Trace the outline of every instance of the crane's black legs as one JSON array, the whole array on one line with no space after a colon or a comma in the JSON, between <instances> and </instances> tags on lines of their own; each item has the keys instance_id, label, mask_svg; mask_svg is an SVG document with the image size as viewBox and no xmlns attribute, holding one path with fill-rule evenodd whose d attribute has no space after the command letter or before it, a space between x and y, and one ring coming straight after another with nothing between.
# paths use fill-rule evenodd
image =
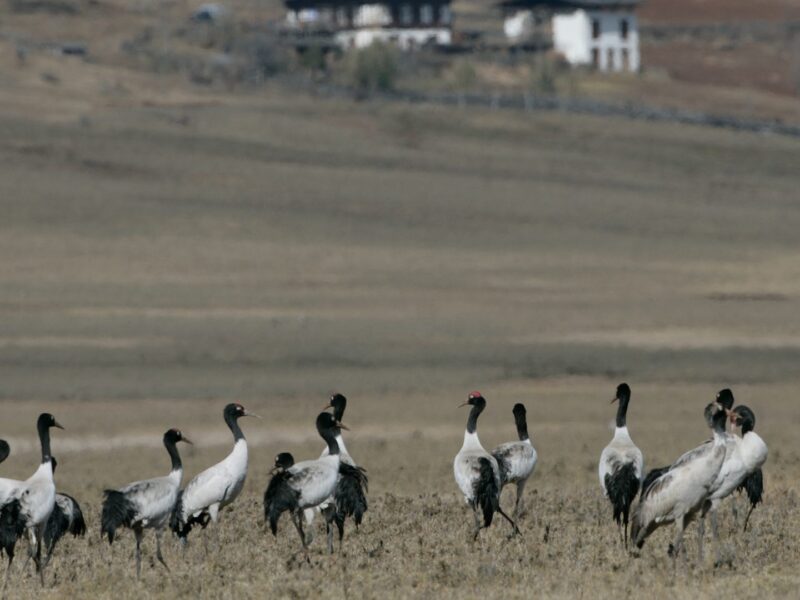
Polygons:
<instances>
[{"instance_id":1,"label":"crane's black legs","mask_svg":"<svg viewBox=\"0 0 800 600\"><path fill-rule=\"evenodd\" d=\"M136 528L134 531L136 542L135 554L136 568L136 574L137 580L140 579L141 567L141 545L143 534L143 530L140 528Z\"/></svg>"},{"instance_id":2,"label":"crane's black legs","mask_svg":"<svg viewBox=\"0 0 800 600\"><path fill-rule=\"evenodd\" d=\"M156 549L157 547L156 553L158 561L166 568L167 572L171 572L163 557L161 546L161 540L163 533L163 529L158 529L155 534L156 536Z\"/></svg>"},{"instance_id":3,"label":"crane's black legs","mask_svg":"<svg viewBox=\"0 0 800 600\"><path fill-rule=\"evenodd\" d=\"M747 530L749 519L756 505L752 504L751 505L745 519L744 527L743 531L746 532Z\"/></svg>"},{"instance_id":4,"label":"crane's black legs","mask_svg":"<svg viewBox=\"0 0 800 600\"><path fill-rule=\"evenodd\" d=\"M511 519L498 505L498 512L509 522L512 527L512 532L509 537L513 537L516 535L521 535L521 532L513 519Z\"/></svg>"},{"instance_id":5,"label":"crane's black legs","mask_svg":"<svg viewBox=\"0 0 800 600\"><path fill-rule=\"evenodd\" d=\"M303 549L305 556L306 560L310 565L310 559L305 534L302 527L303 511L299 508L297 512L292 512L292 519L300 537Z\"/></svg>"},{"instance_id":6,"label":"crane's black legs","mask_svg":"<svg viewBox=\"0 0 800 600\"><path fill-rule=\"evenodd\" d=\"M474 525L472 538L474 542L479 534L481 527L481 519L476 506L473 506Z\"/></svg>"},{"instance_id":7,"label":"crane's black legs","mask_svg":"<svg viewBox=\"0 0 800 600\"><path fill-rule=\"evenodd\" d=\"M513 518L515 521L518 520L522 511L522 498L524 490L527 480L521 480L516 483L517 489L515 507L513 514Z\"/></svg>"},{"instance_id":8,"label":"crane's black legs","mask_svg":"<svg viewBox=\"0 0 800 600\"><path fill-rule=\"evenodd\" d=\"M45 584L44 579L44 566L42 563L42 547L43 539L44 527L40 527L37 533L36 538L36 552L35 561L38 573L39 573L40 583L43 588Z\"/></svg>"}]
</instances>

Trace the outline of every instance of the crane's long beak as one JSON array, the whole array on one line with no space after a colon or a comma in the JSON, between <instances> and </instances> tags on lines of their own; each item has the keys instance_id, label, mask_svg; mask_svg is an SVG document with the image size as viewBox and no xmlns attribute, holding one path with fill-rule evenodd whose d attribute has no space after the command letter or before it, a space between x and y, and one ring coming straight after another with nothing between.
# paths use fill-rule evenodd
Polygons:
<instances>
[{"instance_id":1,"label":"crane's long beak","mask_svg":"<svg viewBox=\"0 0 800 600\"><path fill-rule=\"evenodd\" d=\"M323 406L322 410L326 410L330 408L333 408L333 405L329 402Z\"/></svg>"},{"instance_id":2,"label":"crane's long beak","mask_svg":"<svg viewBox=\"0 0 800 600\"><path fill-rule=\"evenodd\" d=\"M350 430L347 426L340 422L337 422L337 427L343 430L350 431Z\"/></svg>"},{"instance_id":3,"label":"crane's long beak","mask_svg":"<svg viewBox=\"0 0 800 600\"><path fill-rule=\"evenodd\" d=\"M466 401L462 403L458 406L459 408L462 407L469 405L469 403L470 402Z\"/></svg>"},{"instance_id":4,"label":"crane's long beak","mask_svg":"<svg viewBox=\"0 0 800 600\"><path fill-rule=\"evenodd\" d=\"M188 444L193 445L194 445L192 441L188 438L184 436L182 436L182 441L183 441Z\"/></svg>"},{"instance_id":5,"label":"crane's long beak","mask_svg":"<svg viewBox=\"0 0 800 600\"><path fill-rule=\"evenodd\" d=\"M612 404L617 401L619 400L617 399L619 398L615 397L611 399L610 404Z\"/></svg>"},{"instance_id":6,"label":"crane's long beak","mask_svg":"<svg viewBox=\"0 0 800 600\"><path fill-rule=\"evenodd\" d=\"M63 430L66 429L56 421L54 421L52 426Z\"/></svg>"},{"instance_id":7,"label":"crane's long beak","mask_svg":"<svg viewBox=\"0 0 800 600\"><path fill-rule=\"evenodd\" d=\"M249 411L245 409L243 415L247 417L253 417L261 419L262 417L255 413Z\"/></svg>"}]
</instances>

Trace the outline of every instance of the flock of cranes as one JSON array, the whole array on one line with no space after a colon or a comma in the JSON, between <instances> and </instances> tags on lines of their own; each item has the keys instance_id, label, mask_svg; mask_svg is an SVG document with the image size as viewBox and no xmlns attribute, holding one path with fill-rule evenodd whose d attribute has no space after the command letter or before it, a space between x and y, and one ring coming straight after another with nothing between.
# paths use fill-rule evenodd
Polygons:
<instances>
[{"instance_id":1,"label":"flock of cranes","mask_svg":"<svg viewBox=\"0 0 800 600\"><path fill-rule=\"evenodd\" d=\"M733 393L726 388L705 408L704 417L714 437L683 455L671 465L645 472L643 454L634 443L626 425L631 393L628 384L619 384L614 400L618 402L614 437L600 455L599 476L603 491L610 502L624 548L628 547L628 524L631 542L639 549L656 529L674 522L677 534L669 549L673 558L684 552L682 543L684 530L692 519L699 518L700 559L706 514L710 514L713 537L718 541L717 512L722 500L737 490L745 490L751 505L744 528L754 507L761 501L762 481L761 467L767 458L767 446L755 432L755 414L745 405L734 407ZM141 573L141 544L146 530L155 532L157 560L169 571L161 550L163 534L170 529L185 549L191 530L218 524L221 510L236 500L244 486L248 465L248 447L238 419L258 416L233 402L224 408L223 417L233 436L233 448L225 459L201 472L182 488L183 468L178 443L192 443L179 429L168 429L162 439L171 462L169 473L104 491L100 532L112 545L120 529L132 529L135 539L135 564L137 579ZM341 545L347 518L358 528L367 510L368 475L349 455L341 432L348 429L342 422L348 399L336 393L316 420L316 428L325 445L319 458L297 462L290 453L278 454L263 498L264 522L276 536L281 515L287 511L299 537L306 561L315 518L322 517L326 526L328 552L334 552L334 525ZM497 512L511 526L509 537L519 535L523 491L537 464L537 453L529 436L524 405L516 404L512 411L519 439L485 451L477 435L477 420L488 404L480 392L472 392L461 406L470 406L463 443L453 462L455 480L474 516L472 538L491 525ZM33 560L41 582L57 542L66 534L84 536L87 527L79 503L70 496L56 491L54 480L56 461L51 453L50 430L63 429L53 416L45 412L36 420L42 459L36 471L25 481L0 478L0 549L8 558L4 587L8 582L18 540L28 537L28 558ZM516 484L516 503L510 517L500 505L501 491L506 484ZM9 445L0 439L0 463L9 456ZM727 421L741 429L741 436L727 431Z\"/></svg>"},{"instance_id":2,"label":"flock of cranes","mask_svg":"<svg viewBox=\"0 0 800 600\"><path fill-rule=\"evenodd\" d=\"M706 515L710 513L713 539L718 542L717 512L721 501L737 490L746 490L751 507L745 520L745 530L753 509L761 500L763 482L761 469L767 457L767 446L754 430L756 417L751 409L743 405L734 408L734 396L728 388L721 390L714 401L704 408L705 422L712 431L712 438L679 457L672 465L651 470L643 479L644 466L643 455L630 436L626 421L631 392L629 386L623 383L618 386L614 401L619 401L614 438L602 452L599 467L600 484L613 507L615 521L624 527L623 540L627 548L627 530L632 504L638 492L640 500L633 510L630 539L639 550L656 529L669 524L675 524L675 537L669 552L675 558L680 554L686 559L682 536L688 524L698 517L698 561L703 560L703 543ZM728 432L726 425L728 420L741 431L741 436ZM719 543L716 547L716 564L720 562Z\"/></svg>"},{"instance_id":3,"label":"flock of cranes","mask_svg":"<svg viewBox=\"0 0 800 600\"><path fill-rule=\"evenodd\" d=\"M767 446L755 432L755 414L744 404L733 408L734 398L730 389L720 390L715 401L705 406L704 417L713 434L711 439L682 455L672 465L654 469L644 476L644 456L633 441L627 427L627 413L631 396L630 386L623 382L618 386L612 402L618 402L614 437L601 453L599 464L599 478L603 492L612 505L613 517L620 531L621 543L628 549L628 527L632 509L630 540L640 550L648 537L660 527L675 523L676 536L669 550L671 556L685 555L683 532L693 519L699 518L698 534L699 560L702 560L706 515L710 513L713 539L718 542L717 512L722 501L737 490L746 491L750 505L744 526L746 530L750 515L761 499L763 488L762 466L767 459ZM523 490L537 463L537 454L528 435L525 406L518 404L513 409L519 440L500 445L490 453L481 445L477 432L477 419L486 407L486 399L478 392L472 392L464 404L471 406L461 449L456 456L453 464L455 480L474 516L473 539L477 538L481 529L490 526L497 512L512 526L511 537L520 533L517 523ZM517 483L516 507L512 519L500 507L500 492L506 483ZM735 428L741 428L741 436L728 432L726 424L729 420ZM720 562L719 544L716 545L716 563ZM641 498L634 507L637 494Z\"/></svg>"}]
</instances>

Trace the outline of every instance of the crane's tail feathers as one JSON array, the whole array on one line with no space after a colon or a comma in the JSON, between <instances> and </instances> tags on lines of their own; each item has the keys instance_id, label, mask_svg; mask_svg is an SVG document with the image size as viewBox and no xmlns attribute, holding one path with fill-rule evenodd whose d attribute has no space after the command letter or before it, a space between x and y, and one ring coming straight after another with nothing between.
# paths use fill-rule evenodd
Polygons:
<instances>
[{"instance_id":1,"label":"crane's tail feathers","mask_svg":"<svg viewBox=\"0 0 800 600\"><path fill-rule=\"evenodd\" d=\"M363 468L340 463L339 476L334 494L337 517L343 524L345 517L352 517L357 526L359 526L368 507L366 495L368 488L368 478Z\"/></svg>"},{"instance_id":2,"label":"crane's tail feathers","mask_svg":"<svg viewBox=\"0 0 800 600\"><path fill-rule=\"evenodd\" d=\"M81 509L77 501L73 501L73 519L69 529L69 532L75 537L83 537L87 530L85 519Z\"/></svg>"},{"instance_id":3,"label":"crane's tail feathers","mask_svg":"<svg viewBox=\"0 0 800 600\"><path fill-rule=\"evenodd\" d=\"M737 488L737 490L746 492L750 505L745 521L743 531L746 532L751 514L756 506L763 501L763 475L762 471L759 467L754 472L747 476L743 482Z\"/></svg>"},{"instance_id":4,"label":"crane's tail feathers","mask_svg":"<svg viewBox=\"0 0 800 600\"><path fill-rule=\"evenodd\" d=\"M642 496L644 496L653 483L662 475L668 471L670 467L662 467L650 470L645 477L642 483L641 488L641 492Z\"/></svg>"},{"instance_id":5,"label":"crane's tail feathers","mask_svg":"<svg viewBox=\"0 0 800 600\"><path fill-rule=\"evenodd\" d=\"M69 519L62 509L60 505L56 502L45 526L44 539L45 547L52 548L69 528Z\"/></svg>"},{"instance_id":6,"label":"crane's tail feathers","mask_svg":"<svg viewBox=\"0 0 800 600\"><path fill-rule=\"evenodd\" d=\"M0 509L0 550L5 551L10 560L14 557L16 542L25 533L25 521L24 517L21 513L21 505L18 499L14 499Z\"/></svg>"},{"instance_id":7,"label":"crane's tail feathers","mask_svg":"<svg viewBox=\"0 0 800 600\"><path fill-rule=\"evenodd\" d=\"M747 476L737 488L737 490L746 492L749 501L752 507L754 507L763 501L763 475L762 470L759 468Z\"/></svg>"},{"instance_id":8,"label":"crane's tail feathers","mask_svg":"<svg viewBox=\"0 0 800 600\"><path fill-rule=\"evenodd\" d=\"M116 530L121 527L130 527L135 517L135 510L133 505L123 492L115 490L105 490L101 518L101 535L107 535L109 544L113 543L115 536Z\"/></svg>"},{"instance_id":9,"label":"crane's tail feathers","mask_svg":"<svg viewBox=\"0 0 800 600\"><path fill-rule=\"evenodd\" d=\"M180 490L176 502L171 513L169 526L172 531L182 542L186 542L189 534L195 525L200 525L204 530L210 521L210 515L205 511L198 513L200 514L184 516L184 509L183 498L185 490Z\"/></svg>"},{"instance_id":10,"label":"crane's tail feathers","mask_svg":"<svg viewBox=\"0 0 800 600\"><path fill-rule=\"evenodd\" d=\"M494 514L499 509L499 500L500 490L494 470L489 459L485 457L479 458L480 468L479 476L475 483L474 492L474 496L476 504L482 511L484 519L484 527L489 527L492 522Z\"/></svg>"},{"instance_id":11,"label":"crane's tail feathers","mask_svg":"<svg viewBox=\"0 0 800 600\"><path fill-rule=\"evenodd\" d=\"M605 486L609 499L613 506L613 513L614 519L618 524L623 523L627 526L631 505L639 490L640 482L636 474L634 463L626 463L613 473L605 475Z\"/></svg>"},{"instance_id":12,"label":"crane's tail feathers","mask_svg":"<svg viewBox=\"0 0 800 600\"><path fill-rule=\"evenodd\" d=\"M282 513L288 510L296 510L299 499L299 492L291 488L288 482L292 475L287 471L279 471L272 476L264 495L264 510L265 522L269 523L270 529L273 535L277 535L277 527L279 519Z\"/></svg>"}]
</instances>

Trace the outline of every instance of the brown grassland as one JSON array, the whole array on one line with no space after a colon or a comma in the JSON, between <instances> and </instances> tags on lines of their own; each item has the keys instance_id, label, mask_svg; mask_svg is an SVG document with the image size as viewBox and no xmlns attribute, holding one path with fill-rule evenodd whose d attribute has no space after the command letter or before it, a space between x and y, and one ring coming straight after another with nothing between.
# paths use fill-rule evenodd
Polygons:
<instances>
[{"instance_id":1,"label":"brown grassland","mask_svg":"<svg viewBox=\"0 0 800 600\"><path fill-rule=\"evenodd\" d=\"M57 97L46 82L5 71L15 86L0 87L0 433L13 447L1 474L23 477L36 466L35 414L51 410L68 429L54 433L53 450L60 462L56 485L81 500L89 522L87 538L62 542L49 570L45 592L19 562L9 585L9 597L547 597L758 598L794 595L798 587L798 372L800 353L800 144L794 140L689 127L565 116L316 101L275 89L224 97L162 80L131 80L96 95L106 71L91 64L63 79ZM710 562L674 570L666 554L670 533L656 532L636 560L624 554L597 482L596 459L611 435L611 392L622 379L634 388L628 424L650 467L664 464L708 437L701 410L724 385L758 415L757 429L770 446L764 504L755 511L748 533L734 533L729 507L723 510L724 551L734 566L714 569ZM166 472L169 463L159 441L165 428L180 427L197 445L184 451L187 478L225 455L231 443L220 410L235 399L265 417L242 423L251 445L250 473L243 497L226 513L206 556L201 535L194 535L185 557L172 539L165 550L172 574L153 564L153 539L147 538L142 582L133 577L133 538L127 533L111 549L98 538L101 490ZM297 560L298 540L285 516L277 540L264 532L260 502L273 456L286 449L299 458L315 457L322 448L313 420L332 389L348 394L348 449L370 474L370 509L358 534L349 528L342 551L329 558L317 534L310 567ZM451 460L460 447L466 412L456 407L476 387L490 402L478 428L486 447L514 438L511 405L523 400L540 463L527 491L523 536L509 541L502 521L469 543L469 517L453 482ZM687 535L690 559L695 556L694 526Z\"/></svg>"}]
</instances>

